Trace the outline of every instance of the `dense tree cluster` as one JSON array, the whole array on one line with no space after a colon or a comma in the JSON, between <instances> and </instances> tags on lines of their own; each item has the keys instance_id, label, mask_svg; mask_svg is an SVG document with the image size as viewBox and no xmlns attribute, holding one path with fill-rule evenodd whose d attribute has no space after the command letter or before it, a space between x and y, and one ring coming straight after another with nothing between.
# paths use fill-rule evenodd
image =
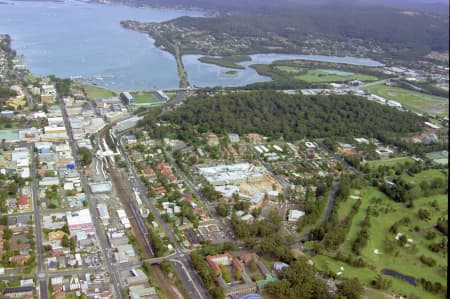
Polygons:
<instances>
[{"instance_id":1,"label":"dense tree cluster","mask_svg":"<svg viewBox=\"0 0 450 299\"><path fill-rule=\"evenodd\" d=\"M378 274L371 282L371 284L374 288L384 290L386 290L390 288L392 284L392 281L388 279L384 278L380 275Z\"/></svg>"},{"instance_id":2,"label":"dense tree cluster","mask_svg":"<svg viewBox=\"0 0 450 299\"><path fill-rule=\"evenodd\" d=\"M59 96L69 96L70 94L71 79L61 79L51 75L50 78L54 83Z\"/></svg>"},{"instance_id":3,"label":"dense tree cluster","mask_svg":"<svg viewBox=\"0 0 450 299\"><path fill-rule=\"evenodd\" d=\"M338 189L335 195L336 196L334 205L332 210L330 216L325 223L311 230L310 237L312 240L323 241L324 248L337 249L340 244L345 241L345 238L350 228L354 216L358 211L361 204L361 200L357 200L353 205L348 215L341 221L339 220L338 213L339 206L342 201L346 200L350 193L350 189L353 182L357 182L359 180L354 180L354 176L343 176Z\"/></svg>"},{"instance_id":4,"label":"dense tree cluster","mask_svg":"<svg viewBox=\"0 0 450 299\"><path fill-rule=\"evenodd\" d=\"M436 265L436 261L431 257L427 257L423 255L420 256L420 261L424 264L430 267L434 267Z\"/></svg>"},{"instance_id":5,"label":"dense tree cluster","mask_svg":"<svg viewBox=\"0 0 450 299\"><path fill-rule=\"evenodd\" d=\"M352 250L355 254L360 255L361 251L362 248L367 244L369 236L370 223L370 219L369 210L368 208L367 214L364 219L361 223L361 228L357 235L356 239L352 245Z\"/></svg>"},{"instance_id":6,"label":"dense tree cluster","mask_svg":"<svg viewBox=\"0 0 450 299\"><path fill-rule=\"evenodd\" d=\"M379 183L380 190L394 200L399 202L403 202L412 208L414 199L416 199L422 196L429 196L434 194L438 194L444 191L447 192L448 184L442 177L436 177L429 181L423 181L417 185L412 182L407 182L401 175L401 173L396 172L396 176L389 180L385 179L383 182ZM429 211L425 209L419 210L419 217L423 220L430 219L431 216Z\"/></svg>"},{"instance_id":7,"label":"dense tree cluster","mask_svg":"<svg viewBox=\"0 0 450 299\"><path fill-rule=\"evenodd\" d=\"M440 283L438 282L434 282L430 281L425 278L421 278L419 281L422 285L424 289L430 292L440 294L446 294L447 292L447 288Z\"/></svg>"},{"instance_id":8,"label":"dense tree cluster","mask_svg":"<svg viewBox=\"0 0 450 299\"><path fill-rule=\"evenodd\" d=\"M199 274L203 282L205 287L211 295L213 299L224 299L224 294L222 288L216 286L215 282L216 280L216 274L208 264L205 259L204 256L197 251L192 251L190 255L191 260L192 264L196 270Z\"/></svg>"},{"instance_id":9,"label":"dense tree cluster","mask_svg":"<svg viewBox=\"0 0 450 299\"><path fill-rule=\"evenodd\" d=\"M5 103L8 98L13 97L17 95L16 91L13 90L6 86L1 86L0 84L0 109L5 109ZM2 118L2 124L3 122L8 120L6 118Z\"/></svg>"},{"instance_id":10,"label":"dense tree cluster","mask_svg":"<svg viewBox=\"0 0 450 299\"><path fill-rule=\"evenodd\" d=\"M182 109L178 109L164 114L163 119L176 125L178 137L185 140L193 140L199 131L212 131L219 134L234 132L239 134L256 133L273 138L283 138L290 141L305 138L318 138L342 136L354 136L358 135L383 139L397 137L420 132L423 128L422 119L414 114L402 112L395 109L372 102L357 96L347 95L313 96L291 95L273 91L263 91L259 92L242 92L223 94L213 97L202 95L188 99ZM155 131L160 130L154 121L152 126Z\"/></svg>"},{"instance_id":11,"label":"dense tree cluster","mask_svg":"<svg viewBox=\"0 0 450 299\"><path fill-rule=\"evenodd\" d=\"M436 227L441 233L447 236L448 236L448 218L444 218L442 217L438 219Z\"/></svg>"},{"instance_id":12,"label":"dense tree cluster","mask_svg":"<svg viewBox=\"0 0 450 299\"><path fill-rule=\"evenodd\" d=\"M284 268L281 274L280 280L278 281L268 283L266 287L268 293L275 295L279 298L294 299L323 299L330 298L328 292L328 288L325 283L325 282L315 276L315 270L313 266L309 265L305 258L300 258L299 260L290 264L290 267Z\"/></svg>"},{"instance_id":13,"label":"dense tree cluster","mask_svg":"<svg viewBox=\"0 0 450 299\"><path fill-rule=\"evenodd\" d=\"M345 280L340 284L338 285L337 298L348 299L356 299L361 298L362 295L364 291L363 287L359 280L356 278L354 278L349 280Z\"/></svg>"},{"instance_id":14,"label":"dense tree cluster","mask_svg":"<svg viewBox=\"0 0 450 299\"><path fill-rule=\"evenodd\" d=\"M80 161L82 166L88 166L91 164L93 156L92 157L92 153L88 148L84 147L80 147L82 148L79 148L79 153Z\"/></svg>"},{"instance_id":15,"label":"dense tree cluster","mask_svg":"<svg viewBox=\"0 0 450 299\"><path fill-rule=\"evenodd\" d=\"M288 263L292 261L294 257L288 246L288 241L283 238L279 233L282 226L282 219L278 211L272 210L268 215L267 219L254 221L253 223L249 224L241 220L234 214L232 215L231 226L237 238L245 241L246 245L255 251L267 254Z\"/></svg>"}]
</instances>

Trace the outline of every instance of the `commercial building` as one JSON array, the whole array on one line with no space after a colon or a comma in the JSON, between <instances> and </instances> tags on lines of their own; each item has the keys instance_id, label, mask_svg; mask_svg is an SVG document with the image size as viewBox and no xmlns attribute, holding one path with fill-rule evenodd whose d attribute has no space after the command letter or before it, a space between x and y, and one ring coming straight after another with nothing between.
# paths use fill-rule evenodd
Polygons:
<instances>
[{"instance_id":1,"label":"commercial building","mask_svg":"<svg viewBox=\"0 0 450 299\"><path fill-rule=\"evenodd\" d=\"M72 211L70 211L66 212L66 218L67 222L70 232L71 236L75 236L78 232L83 232L87 234L88 235L93 235L94 233L94 228L91 216L89 210L90 209L83 209L79 211L70 212Z\"/></svg>"},{"instance_id":2,"label":"commercial building","mask_svg":"<svg viewBox=\"0 0 450 299\"><path fill-rule=\"evenodd\" d=\"M243 180L248 181L257 180L262 178L264 173L264 168L254 166L249 163L236 163L238 164L226 165L219 165L212 167L205 167L199 168L200 173L205 177L208 182L215 186L222 185L237 183Z\"/></svg>"}]
</instances>

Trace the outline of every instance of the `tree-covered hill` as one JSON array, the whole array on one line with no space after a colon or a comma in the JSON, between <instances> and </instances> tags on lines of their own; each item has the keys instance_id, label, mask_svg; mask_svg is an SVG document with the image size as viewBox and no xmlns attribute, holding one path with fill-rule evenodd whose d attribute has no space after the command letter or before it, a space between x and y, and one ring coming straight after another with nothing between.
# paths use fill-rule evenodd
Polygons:
<instances>
[{"instance_id":1,"label":"tree-covered hill","mask_svg":"<svg viewBox=\"0 0 450 299\"><path fill-rule=\"evenodd\" d=\"M276 52L331 55L372 57L384 61L391 59L414 60L421 58L433 51L442 52L448 51L449 30L448 16L406 12L399 9L370 5L353 5L336 3L328 5L295 6L284 10L275 9L263 14L250 13L223 15L212 17L182 17L160 23L145 23L125 21L121 24L128 28L136 28L151 35L155 40L157 45L170 49L171 45L178 44L182 53L191 53L211 55L233 55Z\"/></svg>"},{"instance_id":2,"label":"tree-covered hill","mask_svg":"<svg viewBox=\"0 0 450 299\"><path fill-rule=\"evenodd\" d=\"M227 133L234 132L240 134L255 132L273 138L278 138L282 137L287 140L296 140L304 138L316 138L346 136L365 136L386 139L392 139L421 131L423 127L422 119L411 113L407 113L369 101L361 97L349 95L313 96L291 95L273 91L263 91L259 92L244 92L224 94L213 97L206 95L201 95L189 98L182 107L163 115L163 120L176 124L178 137L187 140L193 140L196 134L209 131L217 133Z\"/></svg>"}]
</instances>

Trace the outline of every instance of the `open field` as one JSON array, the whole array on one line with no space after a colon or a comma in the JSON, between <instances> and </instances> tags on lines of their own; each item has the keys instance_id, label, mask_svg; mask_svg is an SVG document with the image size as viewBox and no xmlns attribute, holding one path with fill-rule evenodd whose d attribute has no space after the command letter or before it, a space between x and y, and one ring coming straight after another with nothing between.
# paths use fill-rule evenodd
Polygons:
<instances>
[{"instance_id":1,"label":"open field","mask_svg":"<svg viewBox=\"0 0 450 299\"><path fill-rule=\"evenodd\" d=\"M385 195L374 188L367 188L360 191L361 203L358 211L353 218L351 226L347 235L346 240L344 247L344 251L349 252L354 241L360 229L360 224L363 220L367 212L367 208L371 205L371 200L376 197ZM350 197L347 201L351 201Z\"/></svg>"},{"instance_id":2,"label":"open field","mask_svg":"<svg viewBox=\"0 0 450 299\"><path fill-rule=\"evenodd\" d=\"M338 212L339 217L339 221L343 221L349 214L353 205L356 203L357 200L358 199L350 197L352 196L357 197L355 196L360 196L359 191L360 190L352 190L351 195L344 201L340 202Z\"/></svg>"},{"instance_id":3,"label":"open field","mask_svg":"<svg viewBox=\"0 0 450 299\"><path fill-rule=\"evenodd\" d=\"M431 182L433 179L438 178L442 178L443 180L447 180L447 177L441 170L437 169L429 169L417 174L413 176L411 176L407 174L403 174L402 177L409 183L413 183L418 184L423 181Z\"/></svg>"},{"instance_id":4,"label":"open field","mask_svg":"<svg viewBox=\"0 0 450 299\"><path fill-rule=\"evenodd\" d=\"M153 104L161 102L155 97L154 91L138 91L136 92L131 92L132 95L136 101L137 104Z\"/></svg>"},{"instance_id":5,"label":"open field","mask_svg":"<svg viewBox=\"0 0 450 299\"><path fill-rule=\"evenodd\" d=\"M77 299L80 297L76 296L75 292L65 292L64 294L64 298L67 299Z\"/></svg>"},{"instance_id":6,"label":"open field","mask_svg":"<svg viewBox=\"0 0 450 299\"><path fill-rule=\"evenodd\" d=\"M295 76L295 80L296 79L312 83L340 82L355 80L366 81L374 81L378 79L373 76L335 70L319 69L314 69L312 70L307 70L306 74L300 75Z\"/></svg>"},{"instance_id":7,"label":"open field","mask_svg":"<svg viewBox=\"0 0 450 299\"><path fill-rule=\"evenodd\" d=\"M251 181L247 182L243 180L238 184L240 192L244 194L254 194L259 192L263 193L273 189L273 187L279 192L283 192L282 186L273 178L267 175L262 175L264 176L260 179L256 181Z\"/></svg>"},{"instance_id":8,"label":"open field","mask_svg":"<svg viewBox=\"0 0 450 299\"><path fill-rule=\"evenodd\" d=\"M408 162L409 162L413 163L414 161L412 158L408 157L395 157L397 158L384 159L368 161L366 163L369 167L374 168L381 166L392 166L403 163Z\"/></svg>"},{"instance_id":9,"label":"open field","mask_svg":"<svg viewBox=\"0 0 450 299\"><path fill-rule=\"evenodd\" d=\"M333 69L307 69L301 68L294 66L284 65L280 65L275 67L275 69L284 73L291 75L295 75L294 78L298 80L305 81L311 83L343 82L348 81L354 80L367 81L374 81L378 79L378 78L374 76Z\"/></svg>"},{"instance_id":10,"label":"open field","mask_svg":"<svg viewBox=\"0 0 450 299\"><path fill-rule=\"evenodd\" d=\"M414 91L401 88L379 84L377 85L373 85L365 88L366 91L377 95L387 99L396 101L400 103L407 108L418 112L438 115L441 116L448 116L449 110L449 100L445 98L430 95Z\"/></svg>"},{"instance_id":11,"label":"open field","mask_svg":"<svg viewBox=\"0 0 450 299\"><path fill-rule=\"evenodd\" d=\"M86 97L90 100L94 100L111 97L116 95L116 93L110 90L100 87L94 85L84 84L80 85L80 86L84 91L86 95Z\"/></svg>"},{"instance_id":12,"label":"open field","mask_svg":"<svg viewBox=\"0 0 450 299\"><path fill-rule=\"evenodd\" d=\"M246 55L237 55L235 56L213 57L203 56L198 59L200 62L212 64L224 67L236 69L244 69L246 68L238 64L239 62L250 61L251 61L251 57Z\"/></svg>"}]
</instances>

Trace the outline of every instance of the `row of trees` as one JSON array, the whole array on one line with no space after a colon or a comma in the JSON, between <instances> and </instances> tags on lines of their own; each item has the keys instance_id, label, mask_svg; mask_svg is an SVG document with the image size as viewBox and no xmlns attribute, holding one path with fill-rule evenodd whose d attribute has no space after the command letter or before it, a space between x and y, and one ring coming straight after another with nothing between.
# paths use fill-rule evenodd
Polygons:
<instances>
[{"instance_id":1,"label":"row of trees","mask_svg":"<svg viewBox=\"0 0 450 299\"><path fill-rule=\"evenodd\" d=\"M425 180L417 185L413 183L406 181L400 174L389 181L384 179L380 186L380 190L394 200L399 202L403 202L407 203L409 207L413 207L413 200L418 198L422 196L427 196L438 193L442 192L444 188L448 188L446 181L441 177L435 177L429 182Z\"/></svg>"},{"instance_id":2,"label":"row of trees","mask_svg":"<svg viewBox=\"0 0 450 299\"><path fill-rule=\"evenodd\" d=\"M369 237L370 221L370 209L369 207L366 215L364 219L361 223L361 228L357 235L357 236L352 246L352 250L355 254L360 255L361 251L361 250L367 243Z\"/></svg>"},{"instance_id":3,"label":"row of trees","mask_svg":"<svg viewBox=\"0 0 450 299\"><path fill-rule=\"evenodd\" d=\"M190 255L191 261L193 266L199 274L203 282L205 287L214 299L224 299L224 294L222 288L218 287L215 283L216 279L216 274L208 264L205 260L204 256L197 251L192 251Z\"/></svg>"},{"instance_id":4,"label":"row of trees","mask_svg":"<svg viewBox=\"0 0 450 299\"><path fill-rule=\"evenodd\" d=\"M353 205L348 215L341 221L339 220L338 211L340 203L346 200L350 194L350 189L353 183L359 181L353 179L353 176L346 175L341 177L341 179L338 190L336 192L334 205L329 218L327 219L326 223L315 228L310 233L310 237L312 240L323 241L323 245L325 248L336 249L344 241L348 231L349 230L354 216L358 211L361 204L361 200L357 200Z\"/></svg>"}]
</instances>

